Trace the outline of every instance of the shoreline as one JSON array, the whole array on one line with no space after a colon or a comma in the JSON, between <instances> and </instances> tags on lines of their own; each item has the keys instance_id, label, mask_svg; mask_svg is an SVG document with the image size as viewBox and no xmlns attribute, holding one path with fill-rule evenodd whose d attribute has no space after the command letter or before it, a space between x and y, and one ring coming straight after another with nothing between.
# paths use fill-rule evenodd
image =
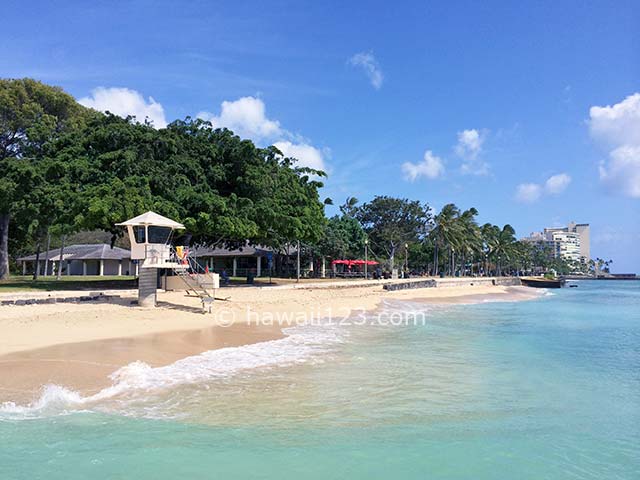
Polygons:
<instances>
[{"instance_id":1,"label":"shoreline","mask_svg":"<svg viewBox=\"0 0 640 480\"><path fill-rule=\"evenodd\" d=\"M148 309L130 306L131 297L124 297L117 303L33 305L0 307L0 329L6 333L0 341L0 402L9 401L24 404L36 400L45 384L58 384L87 396L111 385L109 374L137 360L155 367L168 365L184 358L220 348L241 346L285 338L282 328L329 318L337 320L345 319L356 312L369 312L380 307L384 299L446 304L481 303L485 301L520 301L539 297L541 292L530 288L482 285L388 291L370 286L358 288L276 290L250 287L227 290L231 300L214 303L214 314L203 316L195 298L186 296L181 292L158 293L159 307Z\"/></svg>"}]
</instances>

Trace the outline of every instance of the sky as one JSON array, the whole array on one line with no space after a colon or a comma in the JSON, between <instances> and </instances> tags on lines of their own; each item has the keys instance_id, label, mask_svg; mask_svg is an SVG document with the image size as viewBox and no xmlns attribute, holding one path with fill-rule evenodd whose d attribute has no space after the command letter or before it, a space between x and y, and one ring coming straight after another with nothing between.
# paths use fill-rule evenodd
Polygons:
<instances>
[{"instance_id":1,"label":"sky","mask_svg":"<svg viewBox=\"0 0 640 480\"><path fill-rule=\"evenodd\" d=\"M477 207L480 223L511 224L520 236L573 221L591 224L591 256L613 260L613 272L640 272L640 18L639 1L561 1L511 2L484 1L346 2L197 1L29 2L26 16L24 2L5 1L0 39L0 78L30 77L62 87L86 106L153 121L157 128L187 116L201 117L255 141L260 146L275 144L284 154L329 174L321 196L332 198L337 206L327 209L330 215L351 195L364 202L380 194L421 200L437 210L450 201L463 208Z\"/></svg>"}]
</instances>

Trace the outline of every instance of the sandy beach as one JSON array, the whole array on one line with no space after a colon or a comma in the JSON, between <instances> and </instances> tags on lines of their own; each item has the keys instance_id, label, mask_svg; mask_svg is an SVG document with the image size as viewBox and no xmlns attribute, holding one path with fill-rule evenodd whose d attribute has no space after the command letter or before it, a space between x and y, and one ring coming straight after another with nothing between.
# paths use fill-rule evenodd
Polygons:
<instances>
[{"instance_id":1,"label":"sandy beach","mask_svg":"<svg viewBox=\"0 0 640 480\"><path fill-rule=\"evenodd\" d=\"M215 301L213 314L202 314L198 299L181 292L163 292L158 294L159 306L151 309L132 306L134 295L124 296L112 303L54 304L0 307L0 396L0 401L28 402L37 397L43 384L59 384L85 394L93 393L111 384L108 375L122 366L138 360L155 367L170 364L182 358L210 350L278 339L283 337L282 328L293 324L313 322L324 318L343 319L360 312L373 310L384 300L408 300L432 303L471 303L489 300L524 300L537 297L541 292L525 287L510 287L486 285L448 286L387 292L379 285L365 287L303 288L241 287L222 289L217 296L225 300Z\"/></svg>"}]
</instances>

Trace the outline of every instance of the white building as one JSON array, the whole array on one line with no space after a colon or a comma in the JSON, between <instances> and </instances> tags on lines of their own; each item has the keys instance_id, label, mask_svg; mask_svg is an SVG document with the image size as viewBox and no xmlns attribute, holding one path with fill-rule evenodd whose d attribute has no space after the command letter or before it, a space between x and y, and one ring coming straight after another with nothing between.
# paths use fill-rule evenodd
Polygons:
<instances>
[{"instance_id":1,"label":"white building","mask_svg":"<svg viewBox=\"0 0 640 480\"><path fill-rule=\"evenodd\" d=\"M544 234L547 239L551 241L554 233L573 233L577 235L579 239L579 248L580 250L578 259L583 258L587 262L590 258L590 224L579 224L572 222L565 227L553 227L544 229ZM573 243L573 240L567 240Z\"/></svg>"},{"instance_id":2,"label":"white building","mask_svg":"<svg viewBox=\"0 0 640 480\"><path fill-rule=\"evenodd\" d=\"M562 258L574 261L588 261L590 258L590 229L589 224L578 224L572 222L566 227L555 227L545 228L543 232L535 232L522 240L548 247L554 258Z\"/></svg>"},{"instance_id":3,"label":"white building","mask_svg":"<svg viewBox=\"0 0 640 480\"><path fill-rule=\"evenodd\" d=\"M554 256L557 258L563 258L567 260L580 261L581 257L580 240L580 235L574 232L551 232L549 235L554 249Z\"/></svg>"}]
</instances>

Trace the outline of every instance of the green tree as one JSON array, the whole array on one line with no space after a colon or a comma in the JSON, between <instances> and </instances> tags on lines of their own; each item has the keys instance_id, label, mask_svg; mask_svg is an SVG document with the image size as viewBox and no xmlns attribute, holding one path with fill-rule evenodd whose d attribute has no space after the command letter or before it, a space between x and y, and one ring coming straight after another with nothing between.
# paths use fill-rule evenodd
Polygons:
<instances>
[{"instance_id":1,"label":"green tree","mask_svg":"<svg viewBox=\"0 0 640 480\"><path fill-rule=\"evenodd\" d=\"M9 247L11 222L15 222L14 233L10 235L14 245L27 240L27 235L42 236L59 205L57 201L61 196L57 185L46 185L46 178L52 175L49 165L41 165L46 145L66 132L81 126L89 112L78 104L75 99L61 90L30 79L1 79L0 84L0 170L2 174L0 181L0 279L8 277L9 271Z\"/></svg>"},{"instance_id":2,"label":"green tree","mask_svg":"<svg viewBox=\"0 0 640 480\"><path fill-rule=\"evenodd\" d=\"M430 208L417 201L413 201L385 196L376 196L374 199L357 208L355 215L359 221L373 246L383 250L388 257L390 267L394 269L394 261L396 253L403 245L422 241L427 234L431 217Z\"/></svg>"},{"instance_id":3,"label":"green tree","mask_svg":"<svg viewBox=\"0 0 640 480\"><path fill-rule=\"evenodd\" d=\"M339 216L337 215L330 218L326 224L323 236L318 245L318 249L321 255L327 256L335 259L340 258L359 258L363 254L366 235L360 224L355 218L345 215Z\"/></svg>"}]
</instances>

